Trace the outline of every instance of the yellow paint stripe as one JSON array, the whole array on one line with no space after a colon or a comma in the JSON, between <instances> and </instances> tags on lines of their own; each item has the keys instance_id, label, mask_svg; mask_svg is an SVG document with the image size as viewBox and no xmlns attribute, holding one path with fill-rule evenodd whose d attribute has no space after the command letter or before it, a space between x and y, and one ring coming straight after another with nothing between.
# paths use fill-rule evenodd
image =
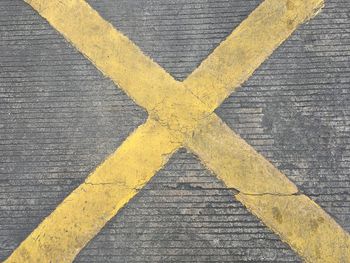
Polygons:
<instances>
[{"instance_id":1,"label":"yellow paint stripe","mask_svg":"<svg viewBox=\"0 0 350 263\"><path fill-rule=\"evenodd\" d=\"M267 195L257 196L239 194L235 197L246 206L249 210L263 221L270 228L281 236L282 240L288 243L306 262L319 263L346 263L350 262L350 236L328 215L315 203L310 199L304 195L288 196Z\"/></svg>"},{"instance_id":2,"label":"yellow paint stripe","mask_svg":"<svg viewBox=\"0 0 350 263\"><path fill-rule=\"evenodd\" d=\"M199 126L186 143L189 148L196 153L205 164L211 170L216 174L218 178L225 182L226 186L245 193L256 194L268 193L281 194L293 194L298 192L297 187L292 183L277 169L236 134L215 115L213 115L209 118L204 120L202 124Z\"/></svg>"},{"instance_id":3,"label":"yellow paint stripe","mask_svg":"<svg viewBox=\"0 0 350 263\"><path fill-rule=\"evenodd\" d=\"M254 72L278 46L290 36L300 24L312 17L323 5L323 0L265 0L261 5L250 14L248 18L241 23L226 40L222 42L219 46L184 82L187 87L199 98L206 103L212 109L218 107L225 98L251 76Z\"/></svg>"},{"instance_id":4,"label":"yellow paint stripe","mask_svg":"<svg viewBox=\"0 0 350 263\"><path fill-rule=\"evenodd\" d=\"M102 72L112 80L141 106L147 109L150 114L157 107L164 104L164 100L169 100L168 104L176 103L173 99L174 96L169 97L169 89L175 96L182 96L184 88L179 88L181 85L161 67L144 54L136 45L104 19L83 0L25 0L30 5L83 54ZM182 97L185 101L194 96L187 92L187 96Z\"/></svg>"},{"instance_id":5,"label":"yellow paint stripe","mask_svg":"<svg viewBox=\"0 0 350 263\"><path fill-rule=\"evenodd\" d=\"M183 133L192 131L196 124L196 120L203 118L209 111L208 107L199 100L172 77L162 68L141 52L137 46L105 20L83 0L67 0L63 1L59 0L25 0L30 5L81 52L102 72L111 79L132 98L134 99L137 104L147 109L148 113L155 119L167 126L172 130Z\"/></svg>"},{"instance_id":6,"label":"yellow paint stripe","mask_svg":"<svg viewBox=\"0 0 350 263\"><path fill-rule=\"evenodd\" d=\"M31 262L40 263L55 262L59 263L72 262L77 254L100 230L140 189L167 161L169 156L181 145L170 135L169 131L150 119L145 125L141 126L103 163L87 178L85 182L70 194L31 234L14 252L5 262L10 263L18 263Z\"/></svg>"},{"instance_id":7,"label":"yellow paint stripe","mask_svg":"<svg viewBox=\"0 0 350 263\"><path fill-rule=\"evenodd\" d=\"M186 143L189 148L200 157L203 162L218 178L222 180L227 187L236 189L240 192L236 197L253 213L259 217L266 225L281 236L282 240L286 242L303 258L308 262L332 263L337 262L349 262L350 244L349 234L344 230L316 204L306 197L298 194L296 186L291 182L263 157L231 130L216 116L212 116L201 124Z\"/></svg>"}]
</instances>

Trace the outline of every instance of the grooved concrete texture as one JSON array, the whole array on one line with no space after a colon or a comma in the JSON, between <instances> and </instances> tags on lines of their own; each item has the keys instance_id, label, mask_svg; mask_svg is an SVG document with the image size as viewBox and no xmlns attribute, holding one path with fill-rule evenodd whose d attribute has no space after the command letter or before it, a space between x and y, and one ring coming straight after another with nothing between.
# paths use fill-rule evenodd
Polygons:
<instances>
[{"instance_id":1,"label":"grooved concrete texture","mask_svg":"<svg viewBox=\"0 0 350 263\"><path fill-rule=\"evenodd\" d=\"M4 260L34 228L110 153L139 125L146 120L146 113L121 92L26 4L20 0L0 0L0 260ZM222 119L297 184L302 192L308 195L332 215L339 224L350 232L350 73L350 2L346 0L328 0L324 11L310 22L304 25L286 42L273 55L252 77L216 111ZM298 256L274 234L232 198L232 194L203 167L194 155L181 149L168 164L136 198L96 236L79 255L75 262L300 262ZM164 67L177 79L184 79L261 1L255 0L159 0L88 0L93 7L140 46L142 50Z\"/></svg>"}]
</instances>

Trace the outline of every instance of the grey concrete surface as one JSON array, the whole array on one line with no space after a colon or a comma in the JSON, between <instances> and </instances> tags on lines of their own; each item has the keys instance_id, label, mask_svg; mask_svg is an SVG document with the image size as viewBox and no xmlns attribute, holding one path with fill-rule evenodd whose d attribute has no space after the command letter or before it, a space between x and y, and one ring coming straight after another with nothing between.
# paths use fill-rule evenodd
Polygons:
<instances>
[{"instance_id":1,"label":"grey concrete surface","mask_svg":"<svg viewBox=\"0 0 350 263\"><path fill-rule=\"evenodd\" d=\"M146 119L146 113L120 91L27 5L22 0L0 0L0 261L6 258L33 229L110 153L140 124ZM350 121L350 0L328 0L324 11L310 22L304 25L286 42L273 55L252 77L217 110L222 119L297 184L301 190L324 208L345 229L350 231L350 147L349 143ZM229 191L208 172L194 155L183 149L174 155L168 164L88 245L77 257L76 262L299 262L300 258L284 243L237 202ZM90 4L104 17L133 40L149 55L178 79L183 79L261 2L257 0L131 0L88 0Z\"/></svg>"}]
</instances>

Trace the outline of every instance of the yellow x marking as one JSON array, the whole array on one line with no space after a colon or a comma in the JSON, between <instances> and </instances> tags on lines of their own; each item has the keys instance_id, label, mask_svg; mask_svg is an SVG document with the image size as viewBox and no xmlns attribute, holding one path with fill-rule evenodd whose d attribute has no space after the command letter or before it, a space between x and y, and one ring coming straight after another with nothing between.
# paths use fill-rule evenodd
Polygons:
<instances>
[{"instance_id":1,"label":"yellow x marking","mask_svg":"<svg viewBox=\"0 0 350 263\"><path fill-rule=\"evenodd\" d=\"M302 257L308 262L350 262L350 236L334 220L309 198L299 193L296 186L221 121L213 112L227 96L244 82L260 65L299 25L313 16L323 5L323 0L266 0L183 82L176 81L167 72L145 55L128 39L104 20L83 0L27 0L50 24L60 32L102 72L110 78L141 106L149 112L149 119L142 125L75 190L23 241L6 262L71 262L79 252L100 230L150 179L160 169L165 165L169 157L180 147L185 146L198 155L206 166L214 172L228 187L237 189L239 193L235 197L294 249Z\"/></svg>"}]
</instances>

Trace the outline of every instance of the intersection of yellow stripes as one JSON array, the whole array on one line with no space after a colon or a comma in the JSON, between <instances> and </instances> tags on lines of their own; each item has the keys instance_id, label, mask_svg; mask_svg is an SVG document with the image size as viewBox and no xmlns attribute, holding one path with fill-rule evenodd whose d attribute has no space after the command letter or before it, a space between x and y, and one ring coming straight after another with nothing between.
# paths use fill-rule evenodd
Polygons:
<instances>
[{"instance_id":1,"label":"intersection of yellow stripes","mask_svg":"<svg viewBox=\"0 0 350 263\"><path fill-rule=\"evenodd\" d=\"M323 0L266 0L183 82L176 81L167 72L145 55L132 42L99 16L84 0L26 0L29 4L96 66L102 72L119 86L139 105L145 108L149 114L147 122L141 126L78 187L28 236L5 262L72 262L77 254L124 205L162 168L173 153L181 147L185 146L198 155L206 166L228 187L237 189L239 193L235 197L294 249L306 262L350 262L350 236L334 220L309 198L299 193L297 188L291 181L224 124L213 112L229 94L239 87L298 26L313 16L323 5Z\"/></svg>"}]
</instances>

